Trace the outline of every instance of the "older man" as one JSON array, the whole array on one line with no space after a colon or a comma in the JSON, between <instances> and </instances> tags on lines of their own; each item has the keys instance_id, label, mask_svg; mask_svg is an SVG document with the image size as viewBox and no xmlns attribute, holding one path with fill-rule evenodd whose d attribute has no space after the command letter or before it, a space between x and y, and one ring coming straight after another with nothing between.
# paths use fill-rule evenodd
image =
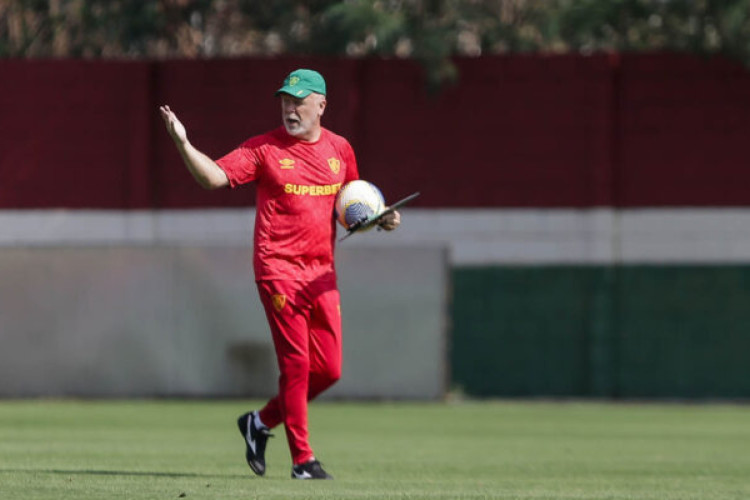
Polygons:
<instances>
[{"instance_id":1,"label":"older man","mask_svg":"<svg viewBox=\"0 0 750 500\"><path fill-rule=\"evenodd\" d=\"M247 463L256 474L265 475L265 449L272 428L284 424L292 459L292 479L331 479L314 455L308 440L307 403L340 379L341 371L341 316L333 254L335 240L334 199L339 187L359 177L355 155L348 141L320 125L326 106L326 83L318 71L299 69L289 74L276 94L280 99L283 126L251 138L215 162L194 147L188 140L185 128L167 105L160 108L163 119L188 169L198 183L208 189L233 187L253 181L258 185L253 259L256 282L273 338L280 374L278 394L260 410L239 416L238 425L245 441ZM387 231L400 225L400 215L396 212L383 218L379 224Z\"/></svg>"}]
</instances>

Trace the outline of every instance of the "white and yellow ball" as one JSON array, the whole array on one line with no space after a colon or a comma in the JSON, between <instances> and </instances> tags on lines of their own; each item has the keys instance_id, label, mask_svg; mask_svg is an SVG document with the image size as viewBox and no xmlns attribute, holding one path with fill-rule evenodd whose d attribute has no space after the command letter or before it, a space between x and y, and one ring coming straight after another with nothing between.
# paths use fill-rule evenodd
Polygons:
<instances>
[{"instance_id":1,"label":"white and yellow ball","mask_svg":"<svg viewBox=\"0 0 750 500\"><path fill-rule=\"evenodd\" d=\"M340 189L336 196L335 205L335 215L336 219L345 229L349 229L353 224L364 220L385 210L385 202L382 194L378 188L373 184L367 181L361 180L356 180L348 183Z\"/></svg>"}]
</instances>

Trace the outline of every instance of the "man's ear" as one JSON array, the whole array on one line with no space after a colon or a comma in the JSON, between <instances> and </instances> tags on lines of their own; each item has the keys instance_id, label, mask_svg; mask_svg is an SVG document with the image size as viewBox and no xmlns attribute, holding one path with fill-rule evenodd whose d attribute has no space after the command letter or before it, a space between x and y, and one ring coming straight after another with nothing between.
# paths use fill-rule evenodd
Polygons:
<instances>
[{"instance_id":1,"label":"man's ear","mask_svg":"<svg viewBox=\"0 0 750 500\"><path fill-rule=\"evenodd\" d=\"M318 104L319 106L320 116L322 116L323 115L327 104L327 99L326 101L325 97L321 97L321 98Z\"/></svg>"}]
</instances>

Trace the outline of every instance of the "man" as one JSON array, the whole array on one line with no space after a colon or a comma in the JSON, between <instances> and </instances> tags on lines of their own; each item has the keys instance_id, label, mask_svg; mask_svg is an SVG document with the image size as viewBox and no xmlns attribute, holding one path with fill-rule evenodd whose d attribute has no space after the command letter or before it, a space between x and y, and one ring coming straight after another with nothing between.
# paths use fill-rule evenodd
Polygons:
<instances>
[{"instance_id":1,"label":"man","mask_svg":"<svg viewBox=\"0 0 750 500\"><path fill-rule=\"evenodd\" d=\"M257 199L253 261L256 282L273 338L280 373L278 394L259 411L252 411L239 417L238 425L245 441L247 463L257 475L265 475L265 450L271 429L283 422L292 458L292 479L331 479L314 455L308 440L307 403L338 380L341 372L341 313L333 257L335 234L333 207L336 192L343 185L358 178L358 169L354 153L348 141L320 126L327 102L325 81L317 71L299 69L289 74L276 94L280 99L283 126L269 132L249 139L220 159L213 161L189 142L185 128L168 106L161 106L160 112L187 168L199 184L208 189L233 187L253 181L257 182ZM396 212L383 218L379 226L392 231L400 224L400 215Z\"/></svg>"}]
</instances>

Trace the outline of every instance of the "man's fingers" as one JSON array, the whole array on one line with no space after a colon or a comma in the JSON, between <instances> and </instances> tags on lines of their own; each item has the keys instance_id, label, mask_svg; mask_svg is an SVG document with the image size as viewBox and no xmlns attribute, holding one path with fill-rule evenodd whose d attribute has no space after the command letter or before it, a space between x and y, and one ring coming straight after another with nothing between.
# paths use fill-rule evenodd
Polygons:
<instances>
[{"instance_id":1,"label":"man's fingers","mask_svg":"<svg viewBox=\"0 0 750 500\"><path fill-rule=\"evenodd\" d=\"M165 120L173 120L175 117L175 115L171 110L168 105L163 105L165 106L160 106L160 112L162 116Z\"/></svg>"},{"instance_id":2,"label":"man's fingers","mask_svg":"<svg viewBox=\"0 0 750 500\"><path fill-rule=\"evenodd\" d=\"M168 105L163 105L158 108L168 131L174 141L180 144L183 144L187 142L187 134L185 128L176 115L170 108Z\"/></svg>"},{"instance_id":3,"label":"man's fingers","mask_svg":"<svg viewBox=\"0 0 750 500\"><path fill-rule=\"evenodd\" d=\"M160 112L163 119L168 128L172 131L176 131L176 124L179 122L174 112L170 109L168 105L160 106Z\"/></svg>"}]
</instances>

